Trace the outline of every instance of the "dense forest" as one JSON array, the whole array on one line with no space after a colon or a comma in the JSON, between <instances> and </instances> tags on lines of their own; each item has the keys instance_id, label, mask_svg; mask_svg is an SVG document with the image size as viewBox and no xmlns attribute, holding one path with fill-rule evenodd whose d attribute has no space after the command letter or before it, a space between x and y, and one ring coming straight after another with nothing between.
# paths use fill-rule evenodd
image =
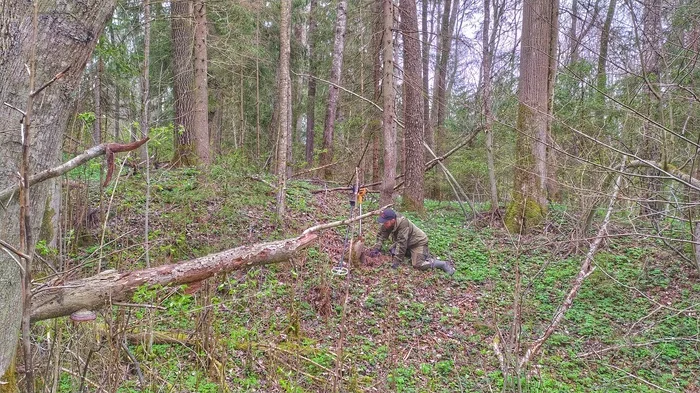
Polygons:
<instances>
[{"instance_id":1,"label":"dense forest","mask_svg":"<svg viewBox=\"0 0 700 393\"><path fill-rule=\"evenodd\" d=\"M700 2L681 0L506 0L276 0L202 1L94 0L51 2L0 0L0 392L488 392L700 392L700 69ZM429 252L456 269L454 274L393 263L392 255L368 253L381 226L376 219L387 205L427 233Z\"/></svg>"}]
</instances>

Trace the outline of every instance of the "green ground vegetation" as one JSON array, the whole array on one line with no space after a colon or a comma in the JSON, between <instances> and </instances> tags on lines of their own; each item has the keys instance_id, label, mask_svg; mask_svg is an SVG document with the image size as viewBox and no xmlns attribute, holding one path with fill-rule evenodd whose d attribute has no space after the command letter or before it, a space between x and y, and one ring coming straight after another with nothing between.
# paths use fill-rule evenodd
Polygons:
<instances>
[{"instance_id":1,"label":"green ground vegetation","mask_svg":"<svg viewBox=\"0 0 700 393\"><path fill-rule=\"evenodd\" d=\"M408 262L395 271L382 259L354 269L345 277L330 274L343 252L348 227L322 231L317 243L290 261L210 278L208 288L176 287L141 288L132 301L159 308L117 307L103 310L97 319L109 325L70 325L64 320L40 322L35 328L40 349L54 344L63 349L57 375L61 392L74 392L81 385L82 360L94 351L85 378L96 384L114 382L118 392L331 392L334 372L341 371L340 391L469 392L520 390L531 392L616 392L697 391L699 370L700 288L692 266L674 256L660 242L612 236L595 258L596 271L587 280L563 323L521 375L503 374L492 346L493 338L512 329L516 271L520 271L523 346L540 335L547 326L578 270L585 252L562 252L568 232L513 236L500 225L478 220L466 222L457 203L426 201L426 214L409 216L429 234L431 251L437 256L453 261L458 271L450 278L441 273L412 270ZM347 195L311 192L319 186L309 181L288 182L288 218L276 219L274 179L250 176L243 161L233 157L215 165L207 175L193 169L161 170L151 174L151 264L171 263L246 244L297 236L306 227L348 216ZM75 249L67 265L89 272L96 264L96 254L103 255L103 267L130 270L144 268L142 237L145 181L140 174L114 181L105 193L116 192L100 254L97 245ZM550 209L547 220L561 227L567 225L565 209ZM132 339L147 331L160 331L174 340ZM372 240L378 224L367 219L362 226L365 237ZM376 199L369 197L363 211L376 208ZM48 354L41 367L57 367ZM116 339L127 343L129 357Z\"/></svg>"}]
</instances>

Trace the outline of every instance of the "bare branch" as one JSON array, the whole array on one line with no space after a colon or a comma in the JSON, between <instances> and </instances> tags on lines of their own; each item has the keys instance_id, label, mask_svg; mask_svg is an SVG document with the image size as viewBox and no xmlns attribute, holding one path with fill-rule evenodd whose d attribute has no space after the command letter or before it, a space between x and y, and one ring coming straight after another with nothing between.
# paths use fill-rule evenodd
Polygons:
<instances>
[{"instance_id":1,"label":"bare branch","mask_svg":"<svg viewBox=\"0 0 700 393\"><path fill-rule=\"evenodd\" d=\"M69 70L70 70L71 66L70 65L67 67L61 72L55 75L53 78L38 89L30 94L32 98L39 94L42 91L59 79L66 75Z\"/></svg>"},{"instance_id":2,"label":"bare branch","mask_svg":"<svg viewBox=\"0 0 700 393\"><path fill-rule=\"evenodd\" d=\"M70 160L56 167L48 169L44 171L29 177L29 186L31 186L49 179L60 176L65 173L77 167L94 158L106 153L108 149L112 152L121 152L133 150L139 147L149 140L149 137L129 144L107 143L102 144L92 147ZM19 189L19 185L15 185L0 191L0 202L6 203L7 199L12 197Z\"/></svg>"},{"instance_id":3,"label":"bare branch","mask_svg":"<svg viewBox=\"0 0 700 393\"><path fill-rule=\"evenodd\" d=\"M351 219L347 219L318 225L313 227L308 228L302 232L302 235L308 234L319 231L319 230L326 229L348 224L368 217L373 215L377 215L383 210L387 208L392 206L394 204L389 204L379 209L369 212Z\"/></svg>"},{"instance_id":4,"label":"bare branch","mask_svg":"<svg viewBox=\"0 0 700 393\"><path fill-rule=\"evenodd\" d=\"M580 288L585 280L596 269L593 265L593 259L599 248L604 238L607 238L607 228L620 187L622 176L618 175L614 185L614 189L610 198L607 211L604 219L599 229L596 237L592 243L576 277L567 295L554 316L549 326L542 335L529 346L525 353L520 359L518 363L519 369L523 369L534 355L536 355L541 347L557 328L567 311L571 308Z\"/></svg>"}]
</instances>

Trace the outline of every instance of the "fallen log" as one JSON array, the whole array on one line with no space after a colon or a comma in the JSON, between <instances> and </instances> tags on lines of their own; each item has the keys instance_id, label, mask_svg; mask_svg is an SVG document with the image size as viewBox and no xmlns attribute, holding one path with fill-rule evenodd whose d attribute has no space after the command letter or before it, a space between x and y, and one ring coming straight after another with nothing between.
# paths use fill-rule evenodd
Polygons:
<instances>
[{"instance_id":1,"label":"fallen log","mask_svg":"<svg viewBox=\"0 0 700 393\"><path fill-rule=\"evenodd\" d=\"M94 310L116 302L130 300L134 292L143 285L179 285L200 281L220 273L238 270L250 267L281 262L290 259L294 253L309 246L318 237L315 233L306 232L300 236L288 239L239 247L187 261L127 272L120 272L113 270L105 271L93 276L53 286L36 288L32 294L31 309L31 322L65 316L82 309Z\"/></svg>"}]
</instances>

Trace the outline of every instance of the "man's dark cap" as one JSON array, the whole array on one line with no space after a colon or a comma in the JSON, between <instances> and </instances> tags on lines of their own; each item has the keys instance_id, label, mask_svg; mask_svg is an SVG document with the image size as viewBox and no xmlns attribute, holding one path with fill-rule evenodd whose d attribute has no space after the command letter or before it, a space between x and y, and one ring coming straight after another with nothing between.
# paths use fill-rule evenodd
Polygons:
<instances>
[{"instance_id":1,"label":"man's dark cap","mask_svg":"<svg viewBox=\"0 0 700 393\"><path fill-rule=\"evenodd\" d=\"M384 209L380 214L377 220L378 223L382 223L382 224L392 219L396 219L396 213L391 209Z\"/></svg>"}]
</instances>

